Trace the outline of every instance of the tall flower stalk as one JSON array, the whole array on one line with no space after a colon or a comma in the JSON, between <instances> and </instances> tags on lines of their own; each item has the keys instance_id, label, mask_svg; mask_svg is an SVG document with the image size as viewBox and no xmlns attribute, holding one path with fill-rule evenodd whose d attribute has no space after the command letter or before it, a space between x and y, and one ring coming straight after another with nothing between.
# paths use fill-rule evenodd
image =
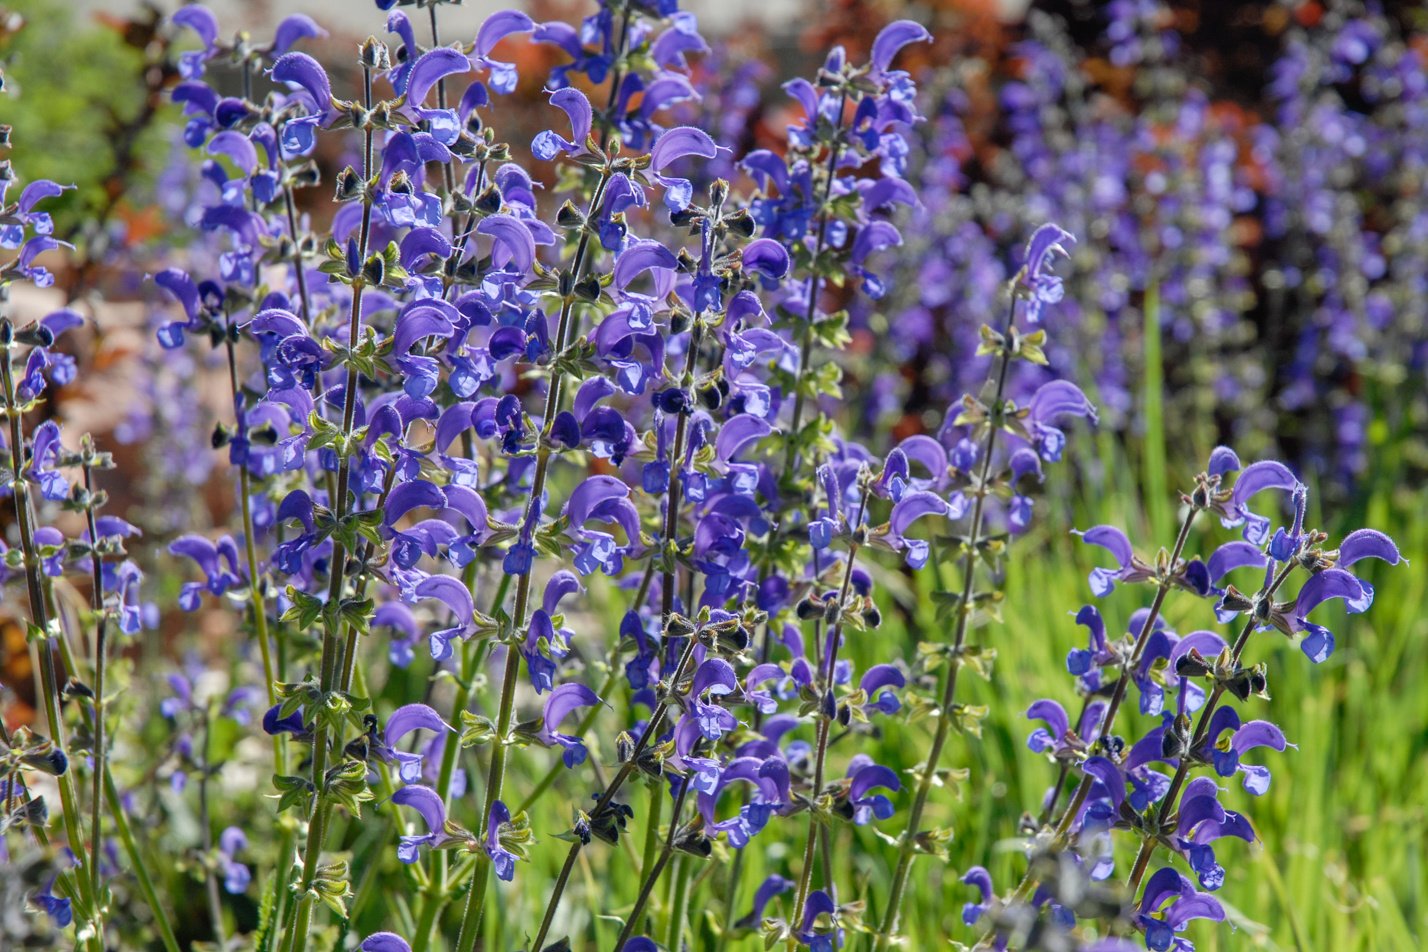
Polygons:
<instances>
[{"instance_id":1,"label":"tall flower stalk","mask_svg":"<svg viewBox=\"0 0 1428 952\"><path fill-rule=\"evenodd\" d=\"M974 617L985 610L975 589L978 563L987 558L984 526L988 500L999 488L992 478L998 438L1003 431L1018 433L1015 421L1022 415L1006 401L1007 382L1012 364L1016 359L1042 360L1039 347L1045 336L1041 331L1026 336L1016 324L1019 311L1035 324L1044 303L1060 299L1060 279L1045 272L1056 254L1063 252L1070 235L1050 224L1039 229L1028 242L1025 263L1010 287L1012 302L1005 330L983 329L984 348L995 354L992 400L984 406L971 397L964 398L964 411L957 423L972 423L981 433L975 457L977 469L966 493L972 497L967 531L959 552L962 587L951 606L955 614L932 743L921 769L904 831L898 839L899 855L875 947L882 948L897 935L901 904L916 853L936 849L935 836L928 840L920 826L939 770L942 753L955 725L965 726L963 714L955 707L958 676L963 667L973 663L967 657L967 636ZM979 651L976 664L984 664L991 656ZM1010 480L1016 480L1016 462L1010 462Z\"/></svg>"}]
</instances>

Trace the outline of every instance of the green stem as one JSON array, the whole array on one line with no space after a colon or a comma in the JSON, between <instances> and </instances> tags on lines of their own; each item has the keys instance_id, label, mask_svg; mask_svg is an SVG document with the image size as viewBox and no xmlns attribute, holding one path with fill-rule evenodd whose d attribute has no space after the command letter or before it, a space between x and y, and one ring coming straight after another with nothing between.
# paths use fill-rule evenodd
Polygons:
<instances>
[{"instance_id":1,"label":"green stem","mask_svg":"<svg viewBox=\"0 0 1428 952\"><path fill-rule=\"evenodd\" d=\"M677 543L676 538L682 494L681 471L688 426L688 413L681 413L677 421L675 438L670 460L663 539L662 602L662 632L667 640L673 614ZM631 753L604 791L590 815L599 816L612 800L635 767L646 747L662 728L666 716L668 699L660 701ZM555 885L533 947L539 949L547 934L583 843L578 840L573 842ZM682 383L686 388L692 379L702 338L703 323L699 315L695 315ZM679 683L692 660L697 639L690 637L670 681L671 689Z\"/></svg>"},{"instance_id":2,"label":"green stem","mask_svg":"<svg viewBox=\"0 0 1428 952\"><path fill-rule=\"evenodd\" d=\"M99 854L102 842L101 812L103 779L108 771L105 707L108 617L104 607L101 560L97 546L99 537L95 512L92 466L86 461L82 468L87 503L85 513L90 542L91 608L95 615L93 726L93 750L94 764L91 797L91 831L90 890L93 895L100 896L99 867Z\"/></svg>"},{"instance_id":3,"label":"green stem","mask_svg":"<svg viewBox=\"0 0 1428 952\"><path fill-rule=\"evenodd\" d=\"M109 818L119 836L123 849L133 868L146 903L154 918L154 922L166 952L179 952L179 946L169 917L163 906L145 857L133 832L126 810L106 760L102 777L104 801L109 811ZM62 663L71 670L78 670L78 663L66 638L62 636L59 645ZM43 830L35 829L44 843Z\"/></svg>"},{"instance_id":4,"label":"green stem","mask_svg":"<svg viewBox=\"0 0 1428 952\"><path fill-rule=\"evenodd\" d=\"M315 790L313 810L309 823L295 913L283 947L290 952L305 951L315 899L313 885L325 838L330 804L326 795L326 777L330 731L320 717L315 730L312 773ZM337 673L337 657L341 649L337 622L329 615L324 627L322 651L320 689L324 696L333 691ZM342 429L344 447L354 428L359 373L355 364L349 364L345 385ZM337 522L341 524L349 512L350 457L345 451L339 458L336 499L332 501ZM343 543L334 537L328 598L332 602L341 598L348 554ZM361 335L361 304L366 281L359 275L353 280L348 345L355 348ZM370 235L373 206L371 191L364 188L363 207L358 244L358 261L365 262ZM363 182L368 181L373 168L374 129L369 120L364 129ZM364 106L369 112L372 105L372 77L370 67L363 66Z\"/></svg>"},{"instance_id":5,"label":"green stem","mask_svg":"<svg viewBox=\"0 0 1428 952\"><path fill-rule=\"evenodd\" d=\"M207 709L204 713L203 726L202 759L199 787L199 817L201 844L204 851L205 871L205 884L213 935L220 949L227 948L227 938L223 921L221 898L216 873L210 862L213 846L208 791L212 772L211 761L211 727L212 711Z\"/></svg>"},{"instance_id":6,"label":"green stem","mask_svg":"<svg viewBox=\"0 0 1428 952\"><path fill-rule=\"evenodd\" d=\"M263 580L260 574L251 503L251 479L247 464L239 464L239 493L246 562L249 576L249 600L263 667L266 697L269 707L278 704L275 689L276 677L267 622ZM231 326L225 336L227 364L235 407L235 424L240 423L236 414L236 405L241 392L237 367L235 343ZM280 771L284 769L286 749L280 735L274 735L273 740L275 767ZM238 437L245 437L246 433L238 433Z\"/></svg>"},{"instance_id":7,"label":"green stem","mask_svg":"<svg viewBox=\"0 0 1428 952\"><path fill-rule=\"evenodd\" d=\"M941 756L951 731L951 716L972 608L975 568L982 539L983 522L992 462L1004 407L1006 385L1012 356L1009 336L1015 320L1015 296L1013 299L1008 320L1008 333L998 355L995 393L981 458L981 466L974 489L975 499L961 565L963 586L954 626L952 656L948 662L937 722L932 745L921 773L906 827L899 843L899 860L895 872L887 906L874 947L878 950L885 949L898 928L901 904L915 854L915 843L924 812L933 787Z\"/></svg>"},{"instance_id":8,"label":"green stem","mask_svg":"<svg viewBox=\"0 0 1428 952\"><path fill-rule=\"evenodd\" d=\"M495 738L488 777L481 832L482 837L489 826L494 803L502 797L507 759L507 750L522 655L514 639L526 628L532 577L529 570L518 578L513 615L512 641L508 644L502 681ZM543 495L551 457L550 435L562 403L564 375L553 370L549 383L531 490L521 524L522 534L536 515L535 508ZM479 940L485 895L489 882L490 862L480 862L463 916L457 944L457 950L474 950ZM591 227L581 230L571 268L571 284L579 281L590 258ZM576 297L573 291L563 296L555 340L560 345L573 331ZM587 220L597 215L613 170L607 163L602 169L586 215Z\"/></svg>"},{"instance_id":9,"label":"green stem","mask_svg":"<svg viewBox=\"0 0 1428 952\"><path fill-rule=\"evenodd\" d=\"M111 775L107 771L104 776L105 796L111 820L134 870L142 894L154 917L154 922L166 952L180 952L180 948L167 913L162 904L152 876L134 835L120 796Z\"/></svg>"},{"instance_id":10,"label":"green stem","mask_svg":"<svg viewBox=\"0 0 1428 952\"><path fill-rule=\"evenodd\" d=\"M641 887L634 906L625 921L615 947L615 952L620 952L632 935L644 913L644 909L663 871L674 856L676 838L680 825L682 813L690 787L690 777L686 777L681 784L675 802L667 834L658 857L653 856L653 847L658 835L647 835ZM680 927L676 925L676 915L682 921L685 902L679 899L680 885L687 885L687 878L684 874L687 860L680 856L674 889L675 900L670 904L671 918L669 925L670 938L666 945L671 951L678 948ZM657 831L664 793L662 782L651 783L653 799L648 831Z\"/></svg>"},{"instance_id":11,"label":"green stem","mask_svg":"<svg viewBox=\"0 0 1428 952\"><path fill-rule=\"evenodd\" d=\"M666 947L673 952L680 952L683 940L683 935L689 900L689 888L692 868L691 857L679 855L676 859L676 868L673 875L674 889L669 915L668 929L666 941Z\"/></svg>"},{"instance_id":12,"label":"green stem","mask_svg":"<svg viewBox=\"0 0 1428 952\"><path fill-rule=\"evenodd\" d=\"M25 573L32 623L42 634L38 645L44 706L50 738L60 751L67 751L66 731L60 712L60 688L49 616L40 576L40 558L34 539L28 484L23 473L24 439L9 349L0 356L0 363L9 433L12 496L25 562ZM99 914L97 895L91 888L92 879L86 866L79 805L72 770L67 770L56 778L61 801L63 823L69 846L75 858L75 867L70 872L75 884L78 919L88 921ZM102 923L95 920L89 945L97 950L102 948Z\"/></svg>"},{"instance_id":13,"label":"green stem","mask_svg":"<svg viewBox=\"0 0 1428 952\"><path fill-rule=\"evenodd\" d=\"M801 869L793 922L800 924L811 886L813 869L819 845L825 839L818 835L820 823L818 800L822 794L825 778L826 759L832 722L826 710L820 705L813 784L810 794L809 826L805 846L803 865ZM843 626L843 620L860 543L853 541L850 546L838 599L839 614L829 633L825 665L820 665L820 681L825 692L832 692ZM870 493L864 486L853 528L855 535L861 530Z\"/></svg>"},{"instance_id":14,"label":"green stem","mask_svg":"<svg viewBox=\"0 0 1428 952\"><path fill-rule=\"evenodd\" d=\"M814 339L813 331L821 280L818 268L819 260L826 245L827 232L831 218L828 205L845 143L842 138L842 123L847 101L846 90L840 98L837 123L834 133L838 138L830 146L818 216L818 228L810 270L810 286L800 345L800 357L794 403L789 431L790 437L784 463L784 475L792 474L798 467L798 438L806 402L804 379L810 364Z\"/></svg>"}]
</instances>

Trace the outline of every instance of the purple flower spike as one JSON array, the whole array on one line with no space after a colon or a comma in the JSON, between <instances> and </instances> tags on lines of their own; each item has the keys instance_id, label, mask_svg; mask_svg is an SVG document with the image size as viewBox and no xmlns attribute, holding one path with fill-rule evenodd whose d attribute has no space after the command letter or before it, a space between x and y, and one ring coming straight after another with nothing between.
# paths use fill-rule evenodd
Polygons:
<instances>
[{"instance_id":1,"label":"purple flower spike","mask_svg":"<svg viewBox=\"0 0 1428 952\"><path fill-rule=\"evenodd\" d=\"M390 932L379 932L366 937L358 947L361 952L412 952L409 944L399 936Z\"/></svg>"}]
</instances>

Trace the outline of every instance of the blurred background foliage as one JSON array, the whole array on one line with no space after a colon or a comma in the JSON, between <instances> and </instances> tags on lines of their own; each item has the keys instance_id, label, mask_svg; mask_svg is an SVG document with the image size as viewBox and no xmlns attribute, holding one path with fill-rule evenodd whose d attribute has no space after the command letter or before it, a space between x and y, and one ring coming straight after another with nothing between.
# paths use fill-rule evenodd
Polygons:
<instances>
[{"instance_id":1,"label":"blurred background foliage","mask_svg":"<svg viewBox=\"0 0 1428 952\"><path fill-rule=\"evenodd\" d=\"M1234 143L1228 171L1262 194L1249 128L1275 119L1274 68L1293 41L1324 48L1334 19L1373 10L1408 50L1424 51L1428 9L1418 3L1204 2L1120 5L1160 12L1147 28L1176 48L1125 61L1105 42L1106 12L1118 4L1048 0L1017 16L986 0L915 3L832 0L798 21L738 31L703 65L718 92L700 107L726 138L777 148L785 121L778 81L807 71L815 51L839 41L860 52L887 18L912 15L934 26L940 40L908 65L926 81L926 155L911 157L924 205L885 301L859 317L846 412L900 436L918 432L969 384L957 375L997 283L983 286L942 267L971 259L1005 268L1032 218L1053 217L1079 234L1067 304L1049 331L1065 376L1097 393L1105 426L1075 435L1067 449L1077 479L1049 483L1032 538L1009 564L1004 623L979 635L1000 652L996 677L971 702L991 705L983 736L949 752L948 764L971 771L957 798L943 794L930 821L955 827L951 866L920 865L908 920L913 948L944 947L947 936L970 937L960 924L962 868L991 854L998 883L1016 879L1020 869L1017 823L1055 774L1025 751L1026 705L1058 685L1071 702L1064 653L1084 638L1069 614L1089 599L1084 575L1094 562L1064 531L1104 522L1125 525L1145 553L1170 540L1174 500L1217 439L1232 438L1243 452L1288 451L1316 488L1316 522L1332 533L1363 524L1393 532L1413 564L1377 573L1374 611L1354 619L1331 663L1310 669L1292 646L1267 634L1256 646L1271 663L1274 715L1299 750L1290 750L1257 814L1265 847L1247 848L1220 895L1235 906L1237 931L1195 928L1198 949L1413 950L1428 940L1428 811L1421 780L1428 775L1428 556L1428 421L1424 372L1427 259L1401 254L1404 270L1385 277L1392 306L1384 335L1361 355L1311 352L1307 373L1323 383L1311 401L1290 405L1282 400L1331 285L1286 298L1255 205L1203 240L1236 251L1237 262L1186 290L1190 305L1249 292L1245 323L1218 337L1193 322L1185 329L1152 282L1137 286L1114 321L1091 300L1107 287L1108 224L1091 216L1072 223L1061 187L1080 182L1065 166L1032 164L1008 121L1006 89L1056 74L1062 93L1023 105L1071 154L1096 132L1115 131L1082 172L1114 167L1138 221L1182 223L1164 195L1145 191L1146 167L1109 165L1125 144L1149 135L1146 156L1213 141ZM51 204L59 234L80 246L60 284L68 295L105 285L113 302L147 300L140 281L149 248L190 241L165 193L192 185L165 175L182 146L165 90L175 79L168 37L155 8L83 17L53 0L0 2L0 59L7 73L0 120L15 127L13 159L27 178L51 178L77 187ZM1422 176L1387 179L1352 161L1330 185L1338 198L1324 234L1299 229L1314 262L1342 234L1391 234L1395 215L1412 224L1426 215ZM204 469L125 488L134 511L174 508L176 495L193 496L192 511L221 508L229 493ZM926 594L893 576L883 637L914 646L942 635ZM846 856L860 889L886 880L888 851L868 828ZM878 760L914 767L926 745L918 727L883 738ZM714 938L723 904L718 874L700 880L695 906L705 910L697 947ZM1293 124L1280 126L1282 154L1319 158L1334 142L1295 140ZM1413 116L1392 120L1399 146L1428 148L1428 127ZM1203 103L1207 124L1177 141L1179 111L1191 92ZM626 904L635 885L585 877L577 888ZM1340 114L1371 115L1354 87L1330 84ZM1141 603L1120 592L1103 607L1114 632ZM502 916L530 917L535 887L505 894ZM1228 367L1240 381L1279 375L1279 386L1216 389ZM521 108L505 107L510 142L528 141ZM612 944L616 926L594 919L585 933L602 949ZM136 433L132 439L205 439L200 425L188 433ZM1163 251L1128 243L1127 270ZM1332 264L1347 285L1362 278L1361 260ZM1192 541L1191 551L1207 552L1226 535L1215 528ZM1168 620L1183 632L1209 621L1173 611ZM392 671L391 698L408 697L417 688ZM63 392L55 412L78 413L64 404L104 395ZM355 38L334 33L323 48L340 55ZM1188 176L1181 199L1203 195L1204 179ZM381 25L374 5L356 0L372 30ZM517 91L526 104L544 103L539 87ZM535 816L536 828L556 828L565 817ZM381 889L375 864L358 888ZM534 4L535 17L554 16L551 3ZM328 181L341 157L323 157ZM170 827L177 848L186 828ZM323 214L325 193L308 211Z\"/></svg>"}]
</instances>

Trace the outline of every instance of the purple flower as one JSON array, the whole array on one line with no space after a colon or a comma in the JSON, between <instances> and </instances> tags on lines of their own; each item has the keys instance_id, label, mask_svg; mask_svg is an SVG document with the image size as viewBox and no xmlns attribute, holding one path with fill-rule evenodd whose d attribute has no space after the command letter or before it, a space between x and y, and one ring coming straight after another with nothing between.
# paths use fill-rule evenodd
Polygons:
<instances>
[{"instance_id":1,"label":"purple flower","mask_svg":"<svg viewBox=\"0 0 1428 952\"><path fill-rule=\"evenodd\" d=\"M435 710L425 704L413 703L399 708L388 718L384 736L384 743L379 753L387 762L396 762L399 766L399 775L402 781L409 784L418 782L422 776L423 758L421 754L404 751L398 746L408 734L422 729L438 733L454 732L453 728L446 724Z\"/></svg>"},{"instance_id":2,"label":"purple flower","mask_svg":"<svg viewBox=\"0 0 1428 952\"><path fill-rule=\"evenodd\" d=\"M1372 601L1372 591L1351 574L1341 569L1328 569L1313 576L1302 586L1293 607L1289 625L1291 631L1303 631L1307 633L1301 644L1301 650L1315 663L1321 663L1331 655L1335 646L1335 639L1331 630L1307 620L1308 613L1327 600L1338 598L1343 599L1350 613L1359 613L1367 610Z\"/></svg>"},{"instance_id":3,"label":"purple flower","mask_svg":"<svg viewBox=\"0 0 1428 952\"><path fill-rule=\"evenodd\" d=\"M1285 465L1276 461L1268 460L1251 464L1240 473L1232 490L1230 512L1222 521L1228 529L1244 524L1243 535L1246 540L1258 546L1263 546L1269 537L1270 520L1250 512L1246 507L1248 500L1261 492L1268 490L1278 490L1294 494L1301 490L1301 485Z\"/></svg>"},{"instance_id":4,"label":"purple flower","mask_svg":"<svg viewBox=\"0 0 1428 952\"><path fill-rule=\"evenodd\" d=\"M493 865L494 870L500 880L508 882L514 878L515 863L519 856L504 847L501 837L503 830L511 821L511 815L508 807L500 800L495 800L491 806L488 830L483 848Z\"/></svg>"},{"instance_id":5,"label":"purple flower","mask_svg":"<svg viewBox=\"0 0 1428 952\"><path fill-rule=\"evenodd\" d=\"M764 918L764 913L769 903L778 896L788 892L795 888L796 882L776 874L770 874L756 889L750 911L735 924L736 928L751 929L757 928Z\"/></svg>"},{"instance_id":6,"label":"purple flower","mask_svg":"<svg viewBox=\"0 0 1428 952\"><path fill-rule=\"evenodd\" d=\"M445 805L439 794L429 787L418 785L407 785L396 791L392 796L392 802L415 809L426 824L427 833L399 836L398 857L401 862L410 864L416 861L421 847L439 848L452 840L453 836L448 830Z\"/></svg>"},{"instance_id":7,"label":"purple flower","mask_svg":"<svg viewBox=\"0 0 1428 952\"><path fill-rule=\"evenodd\" d=\"M1147 880L1138 910L1138 921L1145 932L1146 947L1153 952L1167 952L1174 947L1180 952L1193 952L1193 946L1176 936L1194 919L1225 920L1224 908L1214 897L1198 892L1188 880L1172 868L1165 866Z\"/></svg>"},{"instance_id":8,"label":"purple flower","mask_svg":"<svg viewBox=\"0 0 1428 952\"><path fill-rule=\"evenodd\" d=\"M693 197L693 186L690 180L666 175L664 170L676 160L693 155L706 159L713 159L721 149L706 132L693 127L683 126L667 130L659 138L650 152L650 177L665 187L664 202L671 211L681 211L688 207Z\"/></svg>"},{"instance_id":9,"label":"purple flower","mask_svg":"<svg viewBox=\"0 0 1428 952\"><path fill-rule=\"evenodd\" d=\"M901 790L901 784L895 772L889 768L872 762L864 755L858 755L849 769L848 802L853 811L853 822L857 825L867 825L875 819L882 820L890 818L896 812L893 804L885 795L871 793L872 789L881 788L894 792Z\"/></svg>"},{"instance_id":10,"label":"purple flower","mask_svg":"<svg viewBox=\"0 0 1428 952\"><path fill-rule=\"evenodd\" d=\"M1030 324L1039 324L1043 306L1060 302L1065 294L1062 279L1050 270L1056 255L1069 256L1065 246L1075 240L1071 234L1058 226L1050 223L1040 226L1030 237L1026 246L1024 265L1017 277L1017 288L1026 300L1024 314Z\"/></svg>"},{"instance_id":11,"label":"purple flower","mask_svg":"<svg viewBox=\"0 0 1428 952\"><path fill-rule=\"evenodd\" d=\"M582 738L560 733L557 729L569 713L579 708L601 703L600 698L588 687L577 682L570 682L555 688L545 702L539 735L540 741L548 746L558 745L564 748L562 760L568 769L584 763L588 753Z\"/></svg>"},{"instance_id":12,"label":"purple flower","mask_svg":"<svg viewBox=\"0 0 1428 952\"><path fill-rule=\"evenodd\" d=\"M540 132L532 142L532 154L541 161L550 161L562 152L572 155L584 154L591 131L593 113L591 105L584 93L572 87L566 87L552 92L550 98L551 104L563 110L569 118L572 131L571 139L566 139L550 129Z\"/></svg>"},{"instance_id":13,"label":"purple flower","mask_svg":"<svg viewBox=\"0 0 1428 952\"><path fill-rule=\"evenodd\" d=\"M335 102L331 93L331 84L326 72L318 62L307 54L299 52L288 52L279 57L270 71L273 81L299 87L308 93L318 116L324 121L334 112Z\"/></svg>"},{"instance_id":14,"label":"purple flower","mask_svg":"<svg viewBox=\"0 0 1428 952\"><path fill-rule=\"evenodd\" d=\"M224 536L216 543L197 535L190 534L181 537L169 545L168 550L171 554L186 557L193 560L205 577L205 583L190 582L183 585L179 601L184 610L193 611L197 609L201 595L205 590L215 596L222 596L230 589L245 584L237 547L231 536Z\"/></svg>"},{"instance_id":15,"label":"purple flower","mask_svg":"<svg viewBox=\"0 0 1428 952\"><path fill-rule=\"evenodd\" d=\"M870 58L870 63L874 71L880 74L888 72L892 62L903 47L914 42L932 42L933 36L925 27L911 20L898 20L887 25L881 30L873 41Z\"/></svg>"},{"instance_id":16,"label":"purple flower","mask_svg":"<svg viewBox=\"0 0 1428 952\"><path fill-rule=\"evenodd\" d=\"M247 866L237 861L237 854L247 848L247 837L240 828L229 826L222 831L219 838L219 867L223 878L225 890L230 894L236 895L244 893L251 881L251 872Z\"/></svg>"},{"instance_id":17,"label":"purple flower","mask_svg":"<svg viewBox=\"0 0 1428 952\"><path fill-rule=\"evenodd\" d=\"M964 904L962 916L964 924L970 926L975 924L986 911L995 897L991 874L983 866L973 866L967 870L960 880L964 885L974 886L979 892L980 900Z\"/></svg>"},{"instance_id":18,"label":"purple flower","mask_svg":"<svg viewBox=\"0 0 1428 952\"><path fill-rule=\"evenodd\" d=\"M813 890L806 900L802 922L798 924L799 938L813 952L834 952L842 944L843 930L838 921L838 906L829 894L822 890ZM825 931L816 924L825 916L830 923Z\"/></svg>"},{"instance_id":19,"label":"purple flower","mask_svg":"<svg viewBox=\"0 0 1428 952\"><path fill-rule=\"evenodd\" d=\"M1128 538L1122 529L1109 525L1100 525L1087 530L1073 530L1073 534L1079 536L1083 542L1103 548L1112 555L1116 562L1115 568L1097 568L1092 570L1088 578L1090 589L1096 597L1104 597L1110 594L1117 582L1128 582L1141 581L1151 576L1151 569L1135 556Z\"/></svg>"},{"instance_id":20,"label":"purple flower","mask_svg":"<svg viewBox=\"0 0 1428 952\"><path fill-rule=\"evenodd\" d=\"M901 703L894 689L902 689L906 683L906 679L899 667L889 664L878 664L870 667L863 675L859 685L867 699L866 706L887 715L896 714L901 707Z\"/></svg>"}]
</instances>

